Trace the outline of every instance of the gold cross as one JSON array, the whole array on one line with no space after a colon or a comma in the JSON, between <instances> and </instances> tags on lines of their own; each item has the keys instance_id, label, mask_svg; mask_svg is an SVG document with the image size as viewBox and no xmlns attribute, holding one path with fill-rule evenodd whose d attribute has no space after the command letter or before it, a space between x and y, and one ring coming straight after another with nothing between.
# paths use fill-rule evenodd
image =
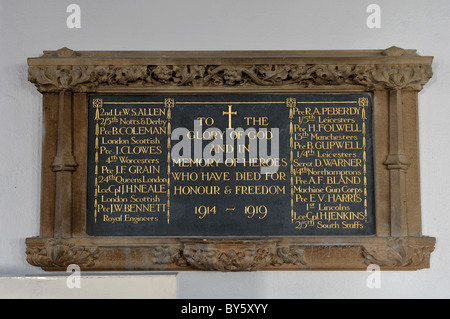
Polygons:
<instances>
[{"instance_id":1,"label":"gold cross","mask_svg":"<svg viewBox=\"0 0 450 319\"><path fill-rule=\"evenodd\" d=\"M232 127L232 115L236 115L238 114L237 111L233 112L232 112L231 108L232 110L232 105L228 105L228 112L223 111L223 115L228 115L229 128L231 129Z\"/></svg>"}]
</instances>

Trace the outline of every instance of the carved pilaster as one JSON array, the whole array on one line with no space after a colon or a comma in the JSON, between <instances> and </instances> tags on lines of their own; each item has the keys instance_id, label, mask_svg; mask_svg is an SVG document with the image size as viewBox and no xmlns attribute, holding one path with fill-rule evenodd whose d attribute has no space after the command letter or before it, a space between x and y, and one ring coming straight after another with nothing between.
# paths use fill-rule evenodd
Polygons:
<instances>
[{"instance_id":1,"label":"carved pilaster","mask_svg":"<svg viewBox=\"0 0 450 319\"><path fill-rule=\"evenodd\" d=\"M55 208L55 237L59 238L71 236L72 227L71 223L72 217L72 173L76 168L77 164L73 155L73 146L72 123L73 119L72 96L72 92L63 91L59 93L58 122L57 151L52 167L56 175Z\"/></svg>"},{"instance_id":2,"label":"carved pilaster","mask_svg":"<svg viewBox=\"0 0 450 319\"><path fill-rule=\"evenodd\" d=\"M402 90L390 90L389 111L389 154L387 159L384 163L390 171L390 200L391 222L391 236L408 236L406 194L406 171L408 170L410 163L404 152L403 121L402 100Z\"/></svg>"},{"instance_id":3,"label":"carved pilaster","mask_svg":"<svg viewBox=\"0 0 450 319\"><path fill-rule=\"evenodd\" d=\"M63 91L59 93L59 104L58 127L58 132L57 153L52 166L54 172L65 171L74 171L77 165L73 155L72 124L73 120L72 111L73 113L72 104L72 93L67 91Z\"/></svg>"}]
</instances>

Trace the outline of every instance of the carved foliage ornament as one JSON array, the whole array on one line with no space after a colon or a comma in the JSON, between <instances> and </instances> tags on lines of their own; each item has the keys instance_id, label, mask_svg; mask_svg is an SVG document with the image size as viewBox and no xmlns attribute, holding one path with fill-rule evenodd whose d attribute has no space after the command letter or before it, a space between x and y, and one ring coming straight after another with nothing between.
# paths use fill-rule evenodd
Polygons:
<instances>
[{"instance_id":1,"label":"carved foliage ornament","mask_svg":"<svg viewBox=\"0 0 450 319\"><path fill-rule=\"evenodd\" d=\"M91 267L95 265L95 261L98 257L99 252L97 248L87 248L78 246L66 240L60 239L49 239L46 243L44 247L30 247L26 248L27 260L31 265L42 267L63 267L65 268L72 264L76 264L82 267Z\"/></svg>"},{"instance_id":2,"label":"carved foliage ornament","mask_svg":"<svg viewBox=\"0 0 450 319\"><path fill-rule=\"evenodd\" d=\"M230 247L212 246L200 244L195 245L186 245L183 254L189 264L194 266L199 269L204 270L217 270L225 272L232 271L249 271L262 269L268 266L282 266L283 264L302 265L306 265L304 257L304 250L301 246L279 247L272 245L263 245L255 247L244 245L240 245L233 248Z\"/></svg>"},{"instance_id":3,"label":"carved foliage ornament","mask_svg":"<svg viewBox=\"0 0 450 319\"><path fill-rule=\"evenodd\" d=\"M250 243L242 242L236 244L217 242L213 243L186 243L182 245L167 245L155 247L142 248L150 254L153 267L163 269L172 265L179 267L190 267L201 270L213 270L225 272L240 271L253 271L286 266L290 269L310 269L313 262L310 247L300 244L280 245L275 242ZM372 245L367 243L361 246L357 243L354 247L360 247L361 266L372 264L376 264L382 267L418 268L426 266L430 256L434 249L434 245L410 242L407 238L391 238L384 242ZM65 268L71 264L75 264L85 268L95 267L99 256L99 248L92 248L80 246L68 240L58 239L49 239L40 245L28 247L26 251L28 262L33 265L46 268ZM330 258L330 251L332 248L336 257L346 259L346 250L339 246L317 246L316 248L324 247L328 249L328 258Z\"/></svg>"},{"instance_id":4,"label":"carved foliage ornament","mask_svg":"<svg viewBox=\"0 0 450 319\"><path fill-rule=\"evenodd\" d=\"M428 247L421 245L416 245L408 242L408 239L404 238L392 238L385 245L371 246L367 245L363 250L363 254L365 258L365 264L376 264L380 266L395 267L414 267L422 265L425 261L429 259L430 254L435 250L433 246Z\"/></svg>"},{"instance_id":5,"label":"carved foliage ornament","mask_svg":"<svg viewBox=\"0 0 450 319\"><path fill-rule=\"evenodd\" d=\"M327 65L264 65L242 66L231 65L227 66L209 65L166 65L122 66L30 66L29 71L29 81L35 84L40 92L55 92L63 90L69 90L75 92L94 92L103 86L124 86L141 88L152 87L181 87L185 86L202 87L271 86L283 86L290 85L304 87L311 87L323 85L337 86L342 85L357 85L364 86L367 90L380 89L408 89L421 90L432 76L432 69L430 65Z\"/></svg>"}]
</instances>

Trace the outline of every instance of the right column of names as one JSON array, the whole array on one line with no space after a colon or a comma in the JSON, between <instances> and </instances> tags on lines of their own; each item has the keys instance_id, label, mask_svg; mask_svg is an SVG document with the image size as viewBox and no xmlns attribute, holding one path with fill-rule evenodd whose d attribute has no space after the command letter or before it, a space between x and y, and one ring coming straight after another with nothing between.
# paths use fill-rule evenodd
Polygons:
<instances>
[{"instance_id":1,"label":"right column of names","mask_svg":"<svg viewBox=\"0 0 450 319\"><path fill-rule=\"evenodd\" d=\"M369 232L368 211L368 192L367 129L369 98L361 97L353 101L331 101L319 102L298 101L294 98L288 98L286 104L289 109L290 129L291 216L293 224L301 235L310 233L327 235L358 234Z\"/></svg>"}]
</instances>

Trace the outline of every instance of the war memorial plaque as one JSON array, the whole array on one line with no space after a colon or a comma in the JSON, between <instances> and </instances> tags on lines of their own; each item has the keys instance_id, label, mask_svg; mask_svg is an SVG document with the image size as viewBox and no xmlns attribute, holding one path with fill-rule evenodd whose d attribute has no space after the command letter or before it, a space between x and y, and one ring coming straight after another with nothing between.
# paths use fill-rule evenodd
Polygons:
<instances>
[{"instance_id":1,"label":"war memorial plaque","mask_svg":"<svg viewBox=\"0 0 450 319\"><path fill-rule=\"evenodd\" d=\"M75 51L65 48L55 51L45 51L43 56L29 59L29 79L43 95L43 118L40 235L26 239L26 258L30 264L49 271L65 271L68 265L77 264L84 270L208 270L231 271L280 270L365 270L369 264L377 264L384 270L416 270L430 267L430 257L435 245L435 238L422 235L421 222L418 114L418 94L432 76L432 57L419 56L416 51L393 47L384 50L336 51L189 52L119 52Z\"/></svg>"},{"instance_id":2,"label":"war memorial plaque","mask_svg":"<svg viewBox=\"0 0 450 319\"><path fill-rule=\"evenodd\" d=\"M372 99L369 94L278 94L202 95L91 96L89 108L88 195L88 235L163 236L246 236L373 235L375 231L373 211L373 181L371 117Z\"/></svg>"}]
</instances>

